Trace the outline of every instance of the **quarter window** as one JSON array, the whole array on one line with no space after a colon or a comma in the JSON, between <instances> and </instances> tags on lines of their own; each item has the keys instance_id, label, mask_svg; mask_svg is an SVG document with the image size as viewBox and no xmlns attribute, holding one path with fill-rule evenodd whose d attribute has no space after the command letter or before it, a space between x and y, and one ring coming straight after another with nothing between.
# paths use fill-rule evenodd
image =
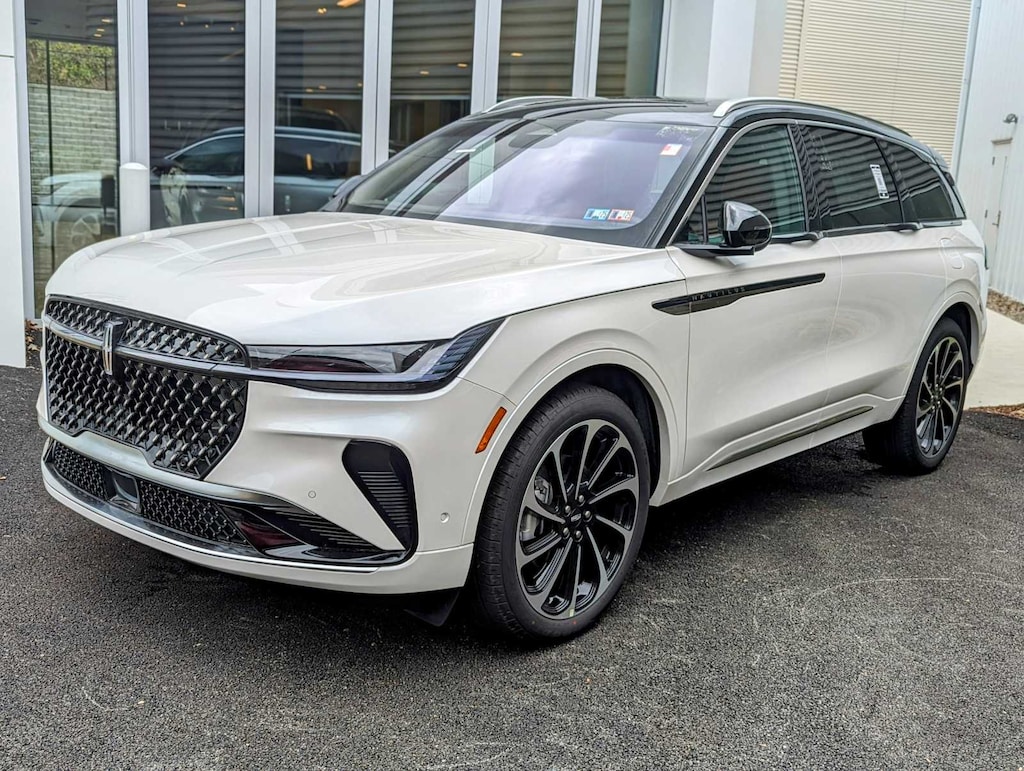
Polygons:
<instances>
[{"instance_id":1,"label":"quarter window","mask_svg":"<svg viewBox=\"0 0 1024 771\"><path fill-rule=\"evenodd\" d=\"M945 184L935 168L909 148L899 144L882 142L883 146L894 164L899 179L900 195L907 218L923 222L948 221L957 219Z\"/></svg>"},{"instance_id":2,"label":"quarter window","mask_svg":"<svg viewBox=\"0 0 1024 771\"><path fill-rule=\"evenodd\" d=\"M787 127L778 125L753 130L740 137L728 152L712 179L684 231L684 240L691 243L721 243L720 215L724 203L731 200L754 206L767 216L772 223L774 234L780 235L806 232L806 214L799 170Z\"/></svg>"},{"instance_id":3,"label":"quarter window","mask_svg":"<svg viewBox=\"0 0 1024 771\"><path fill-rule=\"evenodd\" d=\"M875 139L866 135L817 127L807 127L806 132L811 163L815 177L823 230L833 230L900 223L903 219L896 188L887 164Z\"/></svg>"}]
</instances>

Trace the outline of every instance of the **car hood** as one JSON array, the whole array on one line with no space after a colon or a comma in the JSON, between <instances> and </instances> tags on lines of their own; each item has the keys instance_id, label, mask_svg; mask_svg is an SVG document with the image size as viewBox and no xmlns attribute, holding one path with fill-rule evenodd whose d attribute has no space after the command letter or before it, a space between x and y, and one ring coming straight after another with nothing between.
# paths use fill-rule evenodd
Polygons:
<instances>
[{"instance_id":1,"label":"car hood","mask_svg":"<svg viewBox=\"0 0 1024 771\"><path fill-rule=\"evenodd\" d=\"M483 321L587 296L682 279L667 251L614 246L494 228L403 218L321 212L180 227L107 241L78 252L56 272L48 286L48 293L92 300L172 319L219 332L249 344L349 344L406 342L449 338Z\"/></svg>"}]
</instances>

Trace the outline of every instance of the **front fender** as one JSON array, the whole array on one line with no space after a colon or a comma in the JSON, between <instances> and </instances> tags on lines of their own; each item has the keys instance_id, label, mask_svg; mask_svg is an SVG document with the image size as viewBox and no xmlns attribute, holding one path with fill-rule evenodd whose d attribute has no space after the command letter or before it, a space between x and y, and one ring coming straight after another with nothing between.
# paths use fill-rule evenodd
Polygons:
<instances>
[{"instance_id":1,"label":"front fender","mask_svg":"<svg viewBox=\"0 0 1024 771\"><path fill-rule=\"evenodd\" d=\"M584 316L590 316L594 309L563 307L539 311L510 319L481 362L477 362L465 378L499 393L515 406L501 423L486 449L487 455L473 493L465 527L464 542L472 542L492 476L510 442L535 407L558 386L580 372L598 366L618 366L636 376L650 395L659 431L661 474L650 499L655 506L665 497L668 479L674 479L682 465L685 430L685 393L689 323L688 316L670 316L653 310L650 297L631 301L633 313L603 316L628 321L616 329L587 328ZM666 294L664 288L630 293L648 295L657 300ZM658 358L675 348L679 353L668 361ZM522 350L531 350L529 363L523 361ZM560 323L553 327L555 316Z\"/></svg>"}]
</instances>

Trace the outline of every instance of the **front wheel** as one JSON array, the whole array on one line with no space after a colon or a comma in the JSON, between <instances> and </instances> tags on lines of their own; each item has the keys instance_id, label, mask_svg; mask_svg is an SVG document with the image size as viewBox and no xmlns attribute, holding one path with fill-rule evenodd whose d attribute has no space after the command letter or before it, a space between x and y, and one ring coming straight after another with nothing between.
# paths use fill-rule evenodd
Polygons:
<instances>
[{"instance_id":1,"label":"front wheel","mask_svg":"<svg viewBox=\"0 0 1024 771\"><path fill-rule=\"evenodd\" d=\"M940 321L928 339L916 368L905 399L896 415L889 422L866 429L863 434L868 457L884 466L905 473L918 474L930 472L941 464L953 443L964 409L968 368L966 339L959 325L947 318Z\"/></svg>"},{"instance_id":2,"label":"front wheel","mask_svg":"<svg viewBox=\"0 0 1024 771\"><path fill-rule=\"evenodd\" d=\"M590 626L614 598L635 560L645 528L649 496L649 462L643 433L634 414L622 400L604 389L585 385L564 389L540 406L515 435L496 472L481 515L469 593L479 621L506 634L527 639L560 638L575 635Z\"/></svg>"}]
</instances>

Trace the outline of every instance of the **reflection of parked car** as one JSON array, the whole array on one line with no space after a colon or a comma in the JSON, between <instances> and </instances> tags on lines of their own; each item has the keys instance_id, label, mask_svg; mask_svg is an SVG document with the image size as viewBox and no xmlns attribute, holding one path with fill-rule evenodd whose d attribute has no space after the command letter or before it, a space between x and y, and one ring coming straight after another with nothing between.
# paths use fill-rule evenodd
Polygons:
<instances>
[{"instance_id":1,"label":"reflection of parked car","mask_svg":"<svg viewBox=\"0 0 1024 771\"><path fill-rule=\"evenodd\" d=\"M244 212L244 131L241 127L220 130L154 163L152 181L151 214L153 227L237 218ZM278 214L316 210L323 206L343 180L359 172L360 135L348 132L294 127L277 127L275 138L274 212ZM34 220L38 243L45 248L53 246L66 255L115 233L117 217L114 163L109 170L93 170L50 176L41 181L34 202Z\"/></svg>"},{"instance_id":2,"label":"reflection of parked car","mask_svg":"<svg viewBox=\"0 0 1024 771\"><path fill-rule=\"evenodd\" d=\"M94 170L53 175L40 180L33 201L33 218L37 245L44 249L55 248L63 257L116 232L116 202L114 182L115 162L109 162L110 171Z\"/></svg>"},{"instance_id":3,"label":"reflection of parked car","mask_svg":"<svg viewBox=\"0 0 1024 771\"><path fill-rule=\"evenodd\" d=\"M153 225L175 225L241 217L244 201L244 131L240 126L220 130L168 156L154 165L152 209ZM295 127L278 127L275 134L275 164L274 211L279 214L315 210L327 202L340 181L359 172L360 136L354 133Z\"/></svg>"}]
</instances>

